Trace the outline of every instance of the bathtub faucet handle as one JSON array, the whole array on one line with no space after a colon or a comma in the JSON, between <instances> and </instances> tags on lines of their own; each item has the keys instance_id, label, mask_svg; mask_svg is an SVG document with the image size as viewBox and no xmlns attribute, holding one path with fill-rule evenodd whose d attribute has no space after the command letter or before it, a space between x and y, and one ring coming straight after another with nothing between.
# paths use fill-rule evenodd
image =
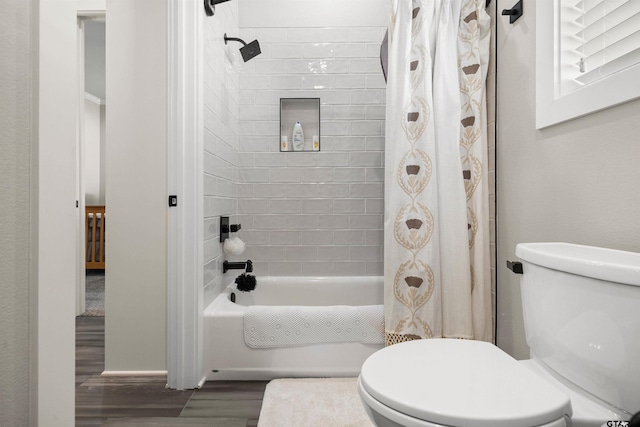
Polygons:
<instances>
[{"instance_id":1,"label":"bathtub faucet handle","mask_svg":"<svg viewBox=\"0 0 640 427\"><path fill-rule=\"evenodd\" d=\"M247 260L246 265L246 273L251 273L253 270L253 265L251 260Z\"/></svg>"}]
</instances>

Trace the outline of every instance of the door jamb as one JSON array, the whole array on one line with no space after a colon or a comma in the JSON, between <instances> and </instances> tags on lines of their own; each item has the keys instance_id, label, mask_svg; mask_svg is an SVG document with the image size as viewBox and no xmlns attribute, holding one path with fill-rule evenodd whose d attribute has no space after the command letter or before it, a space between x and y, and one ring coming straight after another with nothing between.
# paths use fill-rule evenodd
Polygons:
<instances>
[{"instance_id":1,"label":"door jamb","mask_svg":"<svg viewBox=\"0 0 640 427\"><path fill-rule=\"evenodd\" d=\"M77 193L76 198L77 206L76 211L78 231L77 230L76 282L76 316L81 315L86 310L86 288L86 275L84 268L86 259L85 236L85 184L84 179L85 127L85 101L84 97L85 91L85 44L84 40L85 28L85 21L82 16L78 13L77 22L77 58L78 111L77 141L76 152L76 165Z\"/></svg>"},{"instance_id":2,"label":"door jamb","mask_svg":"<svg viewBox=\"0 0 640 427\"><path fill-rule=\"evenodd\" d=\"M167 275L168 281L167 312L167 383L169 388L184 389L201 387L205 380L203 368L203 170L202 35L202 17L199 3L180 0L168 0L168 48L169 103L168 126L168 195L177 195L177 206L168 208L168 226Z\"/></svg>"}]
</instances>

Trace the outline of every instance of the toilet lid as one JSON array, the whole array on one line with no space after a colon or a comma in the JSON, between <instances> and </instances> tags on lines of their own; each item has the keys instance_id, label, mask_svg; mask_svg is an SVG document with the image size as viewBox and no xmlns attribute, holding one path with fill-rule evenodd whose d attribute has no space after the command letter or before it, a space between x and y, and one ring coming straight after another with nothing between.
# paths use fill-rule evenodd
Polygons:
<instances>
[{"instance_id":1,"label":"toilet lid","mask_svg":"<svg viewBox=\"0 0 640 427\"><path fill-rule=\"evenodd\" d=\"M570 400L566 395L530 371L494 345L481 341L449 339L428 339L406 342L387 347L371 355L362 366L360 380L364 390L387 407L424 421L450 426L497 427L524 427L545 424L571 415Z\"/></svg>"}]
</instances>

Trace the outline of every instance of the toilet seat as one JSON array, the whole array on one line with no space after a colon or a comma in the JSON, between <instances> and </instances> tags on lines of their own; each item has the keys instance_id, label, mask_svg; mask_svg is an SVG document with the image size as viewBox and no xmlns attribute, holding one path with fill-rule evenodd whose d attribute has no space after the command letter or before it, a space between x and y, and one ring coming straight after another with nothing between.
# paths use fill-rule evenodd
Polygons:
<instances>
[{"instance_id":1,"label":"toilet seat","mask_svg":"<svg viewBox=\"0 0 640 427\"><path fill-rule=\"evenodd\" d=\"M411 427L452 427L433 423L415 418L394 410L382 404L368 394L363 388L359 378L358 385L358 391L362 401L365 403L365 409L369 414L370 418L380 421L379 417L382 416L385 420L385 425L389 425L390 421L394 426ZM566 419L564 418L542 425L535 427L566 427L569 425Z\"/></svg>"},{"instance_id":2,"label":"toilet seat","mask_svg":"<svg viewBox=\"0 0 640 427\"><path fill-rule=\"evenodd\" d=\"M395 425L406 427L447 427L440 424L436 424L423 420L418 419L392 409L384 405L368 394L368 392L362 386L361 378L358 378L358 392L361 399L365 404L365 409L369 414L370 418L378 421L377 417L382 416L386 421L387 425L389 421Z\"/></svg>"},{"instance_id":3,"label":"toilet seat","mask_svg":"<svg viewBox=\"0 0 640 427\"><path fill-rule=\"evenodd\" d=\"M492 344L478 341L449 339L430 339L406 342L382 349L371 356L363 364L360 377L361 395L368 396L391 410L417 420L426 422L425 426L435 425L475 427L527 427L554 424L572 415L569 397L549 384Z\"/></svg>"}]
</instances>

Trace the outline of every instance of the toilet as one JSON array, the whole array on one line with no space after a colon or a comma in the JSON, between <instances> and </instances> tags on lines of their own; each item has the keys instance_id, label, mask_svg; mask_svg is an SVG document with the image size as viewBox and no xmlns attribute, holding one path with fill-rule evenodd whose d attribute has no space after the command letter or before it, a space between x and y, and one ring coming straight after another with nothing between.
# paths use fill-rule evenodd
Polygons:
<instances>
[{"instance_id":1,"label":"toilet","mask_svg":"<svg viewBox=\"0 0 640 427\"><path fill-rule=\"evenodd\" d=\"M640 254L564 243L528 243L517 245L516 254L522 262L521 287L526 339L531 351L531 359L518 361L492 344L480 341L449 339L430 339L410 341L387 347L373 354L364 362L358 381L358 391L368 415L378 427L397 426L420 427L585 427L620 426L640 409Z\"/></svg>"}]
</instances>

